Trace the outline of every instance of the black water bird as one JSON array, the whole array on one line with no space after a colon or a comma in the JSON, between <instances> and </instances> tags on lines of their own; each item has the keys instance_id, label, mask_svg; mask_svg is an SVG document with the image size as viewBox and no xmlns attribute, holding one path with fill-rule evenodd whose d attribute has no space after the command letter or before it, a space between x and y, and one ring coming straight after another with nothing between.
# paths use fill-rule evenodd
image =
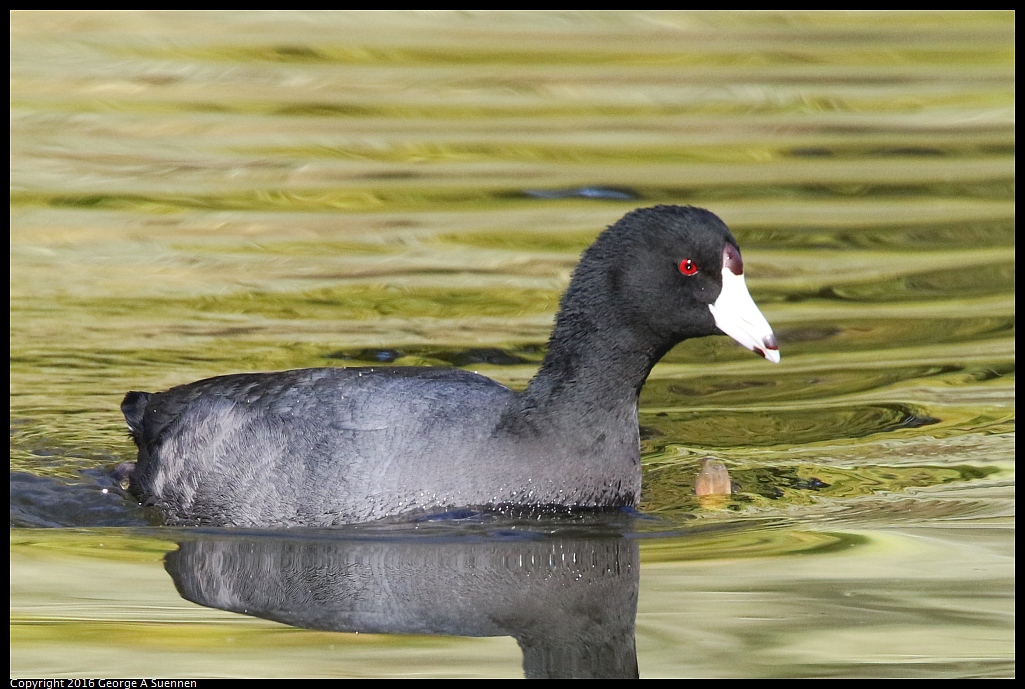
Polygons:
<instances>
[{"instance_id":1,"label":"black water bird","mask_svg":"<svg viewBox=\"0 0 1025 689\"><path fill-rule=\"evenodd\" d=\"M458 369L408 367L322 368L221 376L177 387L162 393L128 392L121 407L138 450L138 462L130 472L130 490L144 502L158 506L168 524L265 527L326 526L443 512L460 508L613 508L637 506L641 485L637 398L652 368L675 344L690 338L725 334L774 363L780 360L775 336L746 289L740 250L726 225L710 211L692 207L658 206L632 211L600 234L583 254L562 299L543 364L524 392L514 391L486 377Z\"/></svg>"}]
</instances>

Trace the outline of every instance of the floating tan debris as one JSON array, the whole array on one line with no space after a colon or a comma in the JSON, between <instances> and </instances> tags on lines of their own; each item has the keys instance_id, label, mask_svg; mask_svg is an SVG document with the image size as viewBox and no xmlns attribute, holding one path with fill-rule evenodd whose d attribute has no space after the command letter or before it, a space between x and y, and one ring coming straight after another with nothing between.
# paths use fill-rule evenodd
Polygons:
<instances>
[{"instance_id":1,"label":"floating tan debris","mask_svg":"<svg viewBox=\"0 0 1025 689\"><path fill-rule=\"evenodd\" d=\"M696 478L695 489L698 496L721 495L728 495L732 494L731 478L724 463L713 458L704 458L701 463L701 468Z\"/></svg>"}]
</instances>

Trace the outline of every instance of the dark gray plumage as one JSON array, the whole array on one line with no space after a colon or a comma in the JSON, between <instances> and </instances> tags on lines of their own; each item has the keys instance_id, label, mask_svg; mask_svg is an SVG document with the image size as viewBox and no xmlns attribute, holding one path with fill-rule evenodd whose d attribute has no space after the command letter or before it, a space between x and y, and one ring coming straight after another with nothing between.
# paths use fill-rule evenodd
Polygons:
<instances>
[{"instance_id":1,"label":"dark gray plumage","mask_svg":"<svg viewBox=\"0 0 1025 689\"><path fill-rule=\"evenodd\" d=\"M726 333L771 360L779 361L774 336L743 286L743 268L735 240L722 221L708 211L690 207L660 206L631 212L600 235L584 253L562 300L543 366L524 392L515 392L483 376L456 369L399 367L371 368L325 368L224 376L177 387L160 394L129 392L121 406L140 454L130 487L145 502L159 506L168 523L249 526L324 526L466 507L502 506L611 508L637 505L641 481L637 413L637 397L653 365L674 345L687 338Z\"/></svg>"}]
</instances>

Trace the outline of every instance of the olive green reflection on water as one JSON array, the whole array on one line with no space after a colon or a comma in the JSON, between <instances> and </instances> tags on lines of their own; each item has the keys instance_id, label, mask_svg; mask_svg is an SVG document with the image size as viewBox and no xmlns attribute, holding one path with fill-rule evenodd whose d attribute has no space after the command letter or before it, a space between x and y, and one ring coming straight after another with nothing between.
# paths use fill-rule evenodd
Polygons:
<instances>
[{"instance_id":1,"label":"olive green reflection on water","mask_svg":"<svg viewBox=\"0 0 1025 689\"><path fill-rule=\"evenodd\" d=\"M926 386L936 389L979 385L991 381L1002 388L1013 389L1014 365L1011 361L963 365L907 365L846 367L837 364L823 369L752 371L725 380L719 376L699 376L684 378L659 378L648 383L643 394L648 409L671 406L692 406L696 404L727 404L732 407L769 404L782 401L791 402L825 399L876 390L894 390Z\"/></svg>"},{"instance_id":2,"label":"olive green reflection on water","mask_svg":"<svg viewBox=\"0 0 1025 689\"><path fill-rule=\"evenodd\" d=\"M596 164L604 166L645 161L659 164L724 163L744 163L774 161L785 159L816 159L823 158L852 160L902 158L976 159L980 157L1014 155L1016 146L996 133L983 131L968 134L959 141L939 140L933 136L918 134L867 133L856 144L814 134L782 133L776 146L768 146L761 138L745 142L723 141L703 145L690 143L673 147L652 145L647 147L619 145L609 147L569 146L556 141L537 146L512 140L503 143L506 134L497 132L493 141L436 143L396 140L385 146L370 146L356 142L348 146L278 147L238 149L236 153L251 152L276 157L297 155L310 158L333 158L399 162L414 160L421 163L484 162L499 160L532 162L543 161Z\"/></svg>"},{"instance_id":3,"label":"olive green reflection on water","mask_svg":"<svg viewBox=\"0 0 1025 689\"><path fill-rule=\"evenodd\" d=\"M226 193L215 195L104 194L90 193L78 195L10 192L10 203L13 208L40 206L58 208L84 208L152 214L164 214L194 210L213 211L365 212L380 209L411 211L419 209L454 210L467 206L512 206L526 195L487 187L473 188L464 183L457 188L441 189L392 190L370 187L284 190L274 189ZM1014 200L1014 178L1009 176L994 180L936 184L789 184L783 183L696 185L665 187L635 186L635 197L648 203L670 203L682 198L702 198L712 203L743 199L788 197L795 202L842 198L903 199L942 196L955 199Z\"/></svg>"},{"instance_id":4,"label":"olive green reflection on water","mask_svg":"<svg viewBox=\"0 0 1025 689\"><path fill-rule=\"evenodd\" d=\"M79 301L70 306L111 317L130 315L137 311L160 314L169 319L179 318L183 323L211 313L271 319L285 319L360 320L386 317L427 318L507 317L519 315L529 311L550 312L558 300L558 292L520 289L496 289L486 292L482 290L358 284L297 293L242 293L225 296L207 296L193 299L161 300L151 299Z\"/></svg>"},{"instance_id":5,"label":"olive green reflection on water","mask_svg":"<svg viewBox=\"0 0 1025 689\"><path fill-rule=\"evenodd\" d=\"M853 225L848 221L835 218L830 222L819 222L803 227L796 224L761 226L754 224L735 225L731 228L741 244L774 247L821 249L880 249L889 252L952 249L960 251L966 247L980 248L1013 246L1015 239L1015 221L1013 215L1000 219L959 218L953 221L937 219L925 222L893 224L884 223L866 226ZM782 272L777 269L776 274L782 276Z\"/></svg>"},{"instance_id":6,"label":"olive green reflection on water","mask_svg":"<svg viewBox=\"0 0 1025 689\"><path fill-rule=\"evenodd\" d=\"M768 510L779 509L780 505L793 506L823 505L835 500L873 495L898 494L909 489L930 487L977 480L1004 473L996 467L933 465L869 466L860 468L820 465L795 464L784 466L728 466L733 485L733 494L718 504L719 508L740 512L750 509ZM661 462L652 457L643 488L643 510L664 516L703 511L709 504L695 494L696 463L690 461Z\"/></svg>"},{"instance_id":7,"label":"olive green reflection on water","mask_svg":"<svg viewBox=\"0 0 1025 689\"><path fill-rule=\"evenodd\" d=\"M988 409L980 407L921 407L900 403L857 403L849 401L826 407L770 408L750 410L711 409L691 412L663 413L655 419L646 416L644 423L649 435L687 438L687 445L695 448L780 447L825 443L841 445L852 440L886 434L892 441L927 434L939 438L963 433L969 430L993 433L1011 433L1014 429L1014 415L1000 407Z\"/></svg>"}]
</instances>

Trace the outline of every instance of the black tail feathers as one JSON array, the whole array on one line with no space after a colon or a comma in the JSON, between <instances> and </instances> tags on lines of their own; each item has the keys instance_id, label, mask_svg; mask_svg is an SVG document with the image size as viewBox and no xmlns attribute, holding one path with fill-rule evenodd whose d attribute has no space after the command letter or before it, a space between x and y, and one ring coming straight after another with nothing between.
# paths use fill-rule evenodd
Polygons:
<instances>
[{"instance_id":1,"label":"black tail feathers","mask_svg":"<svg viewBox=\"0 0 1025 689\"><path fill-rule=\"evenodd\" d=\"M127 393L121 404L121 410L125 418L128 425L130 434L138 447L141 447L144 416L151 394L152 393L132 391Z\"/></svg>"}]
</instances>

